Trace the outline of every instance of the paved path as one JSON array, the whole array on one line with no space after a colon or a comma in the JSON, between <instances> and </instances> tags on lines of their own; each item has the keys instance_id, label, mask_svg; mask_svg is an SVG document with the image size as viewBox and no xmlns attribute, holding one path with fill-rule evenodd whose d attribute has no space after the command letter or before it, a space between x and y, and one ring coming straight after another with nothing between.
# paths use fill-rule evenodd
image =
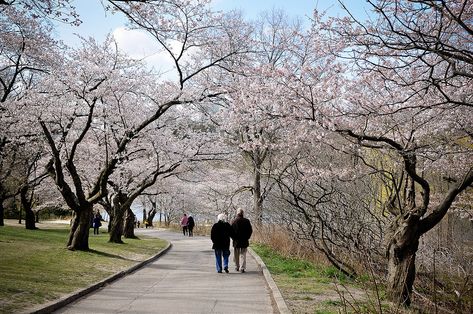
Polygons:
<instances>
[{"instance_id":1,"label":"paved path","mask_svg":"<svg viewBox=\"0 0 473 314\"><path fill-rule=\"evenodd\" d=\"M172 248L163 256L135 272L55 312L56 313L273 313L278 312L272 307L271 295L261 270L257 265L254 259L248 253L247 262L247 272L243 274L234 271L233 262L230 262L230 274L218 274L215 269L213 252L210 239L206 237L184 237L183 234L147 229L138 232L148 235L163 238L172 242Z\"/></svg>"}]
</instances>

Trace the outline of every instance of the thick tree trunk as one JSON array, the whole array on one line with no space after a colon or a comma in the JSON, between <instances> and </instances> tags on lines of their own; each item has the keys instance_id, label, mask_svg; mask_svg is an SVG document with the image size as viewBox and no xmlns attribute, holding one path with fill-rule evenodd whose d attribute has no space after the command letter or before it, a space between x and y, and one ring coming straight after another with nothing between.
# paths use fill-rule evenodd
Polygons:
<instances>
[{"instance_id":1,"label":"thick tree trunk","mask_svg":"<svg viewBox=\"0 0 473 314\"><path fill-rule=\"evenodd\" d=\"M124 231L123 233L125 238L136 238L136 237L134 233L135 221L136 217L130 208L127 208L126 213L125 221L124 226Z\"/></svg>"},{"instance_id":2,"label":"thick tree trunk","mask_svg":"<svg viewBox=\"0 0 473 314\"><path fill-rule=\"evenodd\" d=\"M122 193L123 192L119 192L112 198L112 204L113 220L111 217L110 221L109 242L116 243L123 243L121 238L123 234L124 230L124 219L126 208L122 207L126 200L126 194Z\"/></svg>"},{"instance_id":3,"label":"thick tree trunk","mask_svg":"<svg viewBox=\"0 0 473 314\"><path fill-rule=\"evenodd\" d=\"M79 212L76 212L72 222L69 238L67 246L69 250L89 250L89 242L88 244L90 224L92 218L93 212L93 208L91 204L86 207L81 208Z\"/></svg>"},{"instance_id":4,"label":"thick tree trunk","mask_svg":"<svg viewBox=\"0 0 473 314\"><path fill-rule=\"evenodd\" d=\"M29 230L33 230L37 229L35 225L36 221L35 213L33 211L31 207L31 198L28 197L28 187L25 186L20 190L21 208L23 208L25 212L25 228ZM21 217L21 209L20 211L20 219Z\"/></svg>"},{"instance_id":5,"label":"thick tree trunk","mask_svg":"<svg viewBox=\"0 0 473 314\"><path fill-rule=\"evenodd\" d=\"M419 217L415 215L409 214L397 219L390 228L389 237L389 243L387 248L388 266L388 273L387 277L388 285L387 289L388 299L398 304L409 306L411 302L411 295L416 272L415 263L416 253L418 249L420 234L418 230Z\"/></svg>"},{"instance_id":6,"label":"thick tree trunk","mask_svg":"<svg viewBox=\"0 0 473 314\"><path fill-rule=\"evenodd\" d=\"M36 219L34 211L31 208L27 209L25 207L25 228L29 230L33 230L38 229L35 224L36 223Z\"/></svg>"},{"instance_id":7,"label":"thick tree trunk","mask_svg":"<svg viewBox=\"0 0 473 314\"><path fill-rule=\"evenodd\" d=\"M116 243L123 243L121 237L123 233L123 226L124 224L123 213L120 213L115 210L114 209L114 214L113 219L110 220L110 226L111 224L109 235L109 242Z\"/></svg>"},{"instance_id":8,"label":"thick tree trunk","mask_svg":"<svg viewBox=\"0 0 473 314\"><path fill-rule=\"evenodd\" d=\"M113 216L113 211L112 206L107 197L103 197L101 201L98 202L103 208L107 214L109 218L109 222L107 225L107 232L110 232L111 227L111 223Z\"/></svg>"},{"instance_id":9,"label":"thick tree trunk","mask_svg":"<svg viewBox=\"0 0 473 314\"><path fill-rule=\"evenodd\" d=\"M253 198L254 212L256 219L256 225L260 227L261 227L262 223L263 209L263 201L261 189L261 176L260 172L259 167L255 167L254 172L253 193Z\"/></svg>"},{"instance_id":10,"label":"thick tree trunk","mask_svg":"<svg viewBox=\"0 0 473 314\"><path fill-rule=\"evenodd\" d=\"M0 200L0 226L4 226L4 209L3 200Z\"/></svg>"},{"instance_id":11,"label":"thick tree trunk","mask_svg":"<svg viewBox=\"0 0 473 314\"><path fill-rule=\"evenodd\" d=\"M155 216L157 212L156 208L153 208L148 214L148 225L151 227L153 227L153 221Z\"/></svg>"},{"instance_id":12,"label":"thick tree trunk","mask_svg":"<svg viewBox=\"0 0 473 314\"><path fill-rule=\"evenodd\" d=\"M109 222L107 226L107 232L110 233L111 233L112 226L112 222L115 217L114 212L113 214L113 210L112 210L109 215Z\"/></svg>"}]
</instances>

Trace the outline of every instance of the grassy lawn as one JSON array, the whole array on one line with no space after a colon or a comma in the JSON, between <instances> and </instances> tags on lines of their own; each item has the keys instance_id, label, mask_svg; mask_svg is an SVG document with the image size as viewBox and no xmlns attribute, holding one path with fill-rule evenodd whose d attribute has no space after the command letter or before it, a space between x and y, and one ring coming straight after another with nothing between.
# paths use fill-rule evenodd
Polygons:
<instances>
[{"instance_id":1,"label":"grassy lawn","mask_svg":"<svg viewBox=\"0 0 473 314\"><path fill-rule=\"evenodd\" d=\"M77 251L70 251L65 248L68 236L68 230L64 227L36 230L27 230L20 226L5 226L0 228L0 313L10 313L52 300L56 299L63 295L88 286L129 267L154 255L166 246L167 242L156 238L124 239L125 244L116 244L108 243L108 234L90 235L89 244L91 250L87 252Z\"/></svg>"},{"instance_id":2,"label":"grassy lawn","mask_svg":"<svg viewBox=\"0 0 473 314\"><path fill-rule=\"evenodd\" d=\"M373 305L367 294L359 285L342 274L333 267L319 266L304 260L285 257L278 254L268 246L259 244L252 244L253 250L259 255L266 265L292 313L310 313L314 314L349 313L372 313Z\"/></svg>"}]
</instances>

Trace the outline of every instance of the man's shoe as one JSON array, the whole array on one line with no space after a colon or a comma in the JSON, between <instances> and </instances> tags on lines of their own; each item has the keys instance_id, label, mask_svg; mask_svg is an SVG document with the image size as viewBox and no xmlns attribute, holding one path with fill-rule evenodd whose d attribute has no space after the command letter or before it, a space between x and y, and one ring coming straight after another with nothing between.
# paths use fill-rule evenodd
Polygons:
<instances>
[{"instance_id":1,"label":"man's shoe","mask_svg":"<svg viewBox=\"0 0 473 314\"><path fill-rule=\"evenodd\" d=\"M241 269L241 273L245 273L245 270L243 269Z\"/></svg>"},{"instance_id":2,"label":"man's shoe","mask_svg":"<svg viewBox=\"0 0 473 314\"><path fill-rule=\"evenodd\" d=\"M229 271L227 267L225 267L224 270L226 273L229 273Z\"/></svg>"},{"instance_id":3,"label":"man's shoe","mask_svg":"<svg viewBox=\"0 0 473 314\"><path fill-rule=\"evenodd\" d=\"M218 271L218 273L222 273L222 271Z\"/></svg>"},{"instance_id":4,"label":"man's shoe","mask_svg":"<svg viewBox=\"0 0 473 314\"><path fill-rule=\"evenodd\" d=\"M238 272L239 271L239 267L237 267L234 269Z\"/></svg>"}]
</instances>

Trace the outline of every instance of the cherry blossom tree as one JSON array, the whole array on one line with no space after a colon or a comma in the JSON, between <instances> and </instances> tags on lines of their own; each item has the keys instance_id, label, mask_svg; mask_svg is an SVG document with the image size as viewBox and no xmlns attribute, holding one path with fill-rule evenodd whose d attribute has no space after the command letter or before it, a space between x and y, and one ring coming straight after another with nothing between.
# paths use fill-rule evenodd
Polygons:
<instances>
[{"instance_id":1,"label":"cherry blossom tree","mask_svg":"<svg viewBox=\"0 0 473 314\"><path fill-rule=\"evenodd\" d=\"M374 17L364 24L353 17L323 22L318 15L314 15L314 26L321 25L327 32L319 32L316 37L319 44L312 50L312 57L316 56L322 45L340 60L333 67L340 73L318 75L316 64L295 68L302 70L292 77L292 84L286 84L298 98L282 116L291 115L301 121L307 120L307 133L335 145L324 133L333 132L348 140L342 150L353 155L366 166L366 171L375 175L386 183L385 187L390 193L385 202L383 214L390 216L391 224L386 233L388 266L388 294L391 300L408 306L415 276L415 258L420 238L440 222L457 198L471 186L473 179L471 141L471 53L467 46L471 39L471 5L466 1L445 2L441 1L368 1L374 8ZM443 177L454 183L448 192L442 193L433 184ZM348 75L343 75L341 69L346 69Z\"/></svg>"},{"instance_id":2,"label":"cherry blossom tree","mask_svg":"<svg viewBox=\"0 0 473 314\"><path fill-rule=\"evenodd\" d=\"M338 33L341 39L350 43L346 56L355 61L360 70L360 80L355 84L363 84L366 88L353 88L351 96L347 97L353 107L347 110L339 109L342 114L349 114L357 118L351 126L339 124L335 126L337 131L357 144L384 155L390 153L399 172L392 180L392 193L387 206L393 218L389 231L387 248L388 266L388 293L391 300L408 305L415 276L415 260L420 238L440 222L455 201L473 183L473 171L471 146L473 55L469 46L472 41L473 29L471 22L473 7L468 1L369 1L377 17L369 24L358 21L352 17L352 26L346 27L341 24ZM442 194L436 191L434 182L437 177L448 178L454 182L448 192Z\"/></svg>"},{"instance_id":3,"label":"cherry blossom tree","mask_svg":"<svg viewBox=\"0 0 473 314\"><path fill-rule=\"evenodd\" d=\"M29 128L29 122L22 118L30 114L22 100L29 91L35 88L39 77L45 74L51 67L57 55L58 44L51 36L51 26L46 24L43 19L31 17L31 12L17 4L9 6L0 6L0 27L2 31L0 35L2 46L0 53L0 110L1 114L0 133L0 173L7 178L12 173L12 167L19 166L25 163L18 157L27 156L21 153L27 145L31 151L37 133ZM0 187L0 225L3 225L3 202L7 197L5 184L7 180L1 180ZM18 184L25 186L29 184L26 181ZM28 176L20 176L26 179Z\"/></svg>"},{"instance_id":4,"label":"cherry blossom tree","mask_svg":"<svg viewBox=\"0 0 473 314\"><path fill-rule=\"evenodd\" d=\"M252 54L240 61L240 68L239 75L234 75L223 81L230 92L225 99L223 108L213 120L221 128L225 137L224 141L232 143L233 147L242 156L241 161L251 173L251 181L237 188L234 192L251 192L253 200L252 213L256 221L256 225L261 226L264 214L263 203L274 185L274 181L268 180L274 169L273 159L278 150L279 146L284 140L281 130L284 126L272 116L284 102L285 97L280 92L277 80L275 80L280 67L292 57L290 47L297 44L299 37L293 35L300 31L300 23L296 19L293 23L283 11L272 10L274 11L262 13L259 21L254 23L251 35Z\"/></svg>"},{"instance_id":5,"label":"cherry blossom tree","mask_svg":"<svg viewBox=\"0 0 473 314\"><path fill-rule=\"evenodd\" d=\"M127 150L134 152L129 154L127 161L118 166L114 174L109 177L108 184L112 186L115 194L112 200L112 215L110 233L110 242L121 243L121 237L122 233L126 238L134 237L134 231L135 217L131 209L132 203L149 188L156 184L158 178L160 185L165 178L176 174L178 167L187 159L195 156L195 150L191 147L195 142L182 137L179 131L183 124L179 122L186 119L176 117L170 112L167 117L163 118L155 128L146 130L132 144L128 146Z\"/></svg>"},{"instance_id":6,"label":"cherry blossom tree","mask_svg":"<svg viewBox=\"0 0 473 314\"><path fill-rule=\"evenodd\" d=\"M75 213L68 245L69 249L88 249L88 232L92 206L107 194L107 180L119 164L128 158L127 145L146 127L163 114L167 109L180 102L168 101L160 107L157 99L150 98L149 88L155 80L154 76L140 70L141 65L131 62L110 46L111 40L101 46L91 40L84 43L84 47L72 52L67 66L49 75L43 84L45 90L34 97L31 106L37 105L41 127L49 145L52 158L46 167L68 205ZM143 117L150 117L141 121L131 106L136 103L143 103ZM115 138L114 142L106 141L107 137ZM124 121L124 115L132 117ZM166 86L160 91L166 93ZM159 93L155 93L154 97L159 97ZM95 179L90 175L95 172ZM63 69L69 69L65 74ZM152 106L157 106L156 112ZM148 84L143 83L148 79Z\"/></svg>"},{"instance_id":7,"label":"cherry blossom tree","mask_svg":"<svg viewBox=\"0 0 473 314\"><path fill-rule=\"evenodd\" d=\"M119 8L137 25L152 33L165 50L174 58L178 79L177 85L171 82L155 83L159 80L150 74L139 70L140 65L127 60L107 42L102 47L90 40L84 42L84 48L73 51L63 64L44 81L44 88L34 100L40 111L40 125L49 145L52 157L48 165L49 172L67 203L76 212L68 244L69 249L88 249L88 228L93 205L107 194L107 181L121 162L125 162L129 145L136 140L137 136L151 126L170 109L180 104L188 104L212 97L222 92L197 83L209 68L218 66L230 58L244 51L229 37L231 28L200 4L183 7L181 1L163 2L159 5L123 3ZM116 136L115 143L111 148L104 144L106 136ZM94 163L96 176L90 181L90 168ZM119 118L130 113L132 118L126 123ZM139 104L143 114L138 116L135 109L134 104ZM177 54L173 47L177 42L179 47ZM105 119L115 118L113 123ZM185 24L182 16L188 17Z\"/></svg>"}]
</instances>

